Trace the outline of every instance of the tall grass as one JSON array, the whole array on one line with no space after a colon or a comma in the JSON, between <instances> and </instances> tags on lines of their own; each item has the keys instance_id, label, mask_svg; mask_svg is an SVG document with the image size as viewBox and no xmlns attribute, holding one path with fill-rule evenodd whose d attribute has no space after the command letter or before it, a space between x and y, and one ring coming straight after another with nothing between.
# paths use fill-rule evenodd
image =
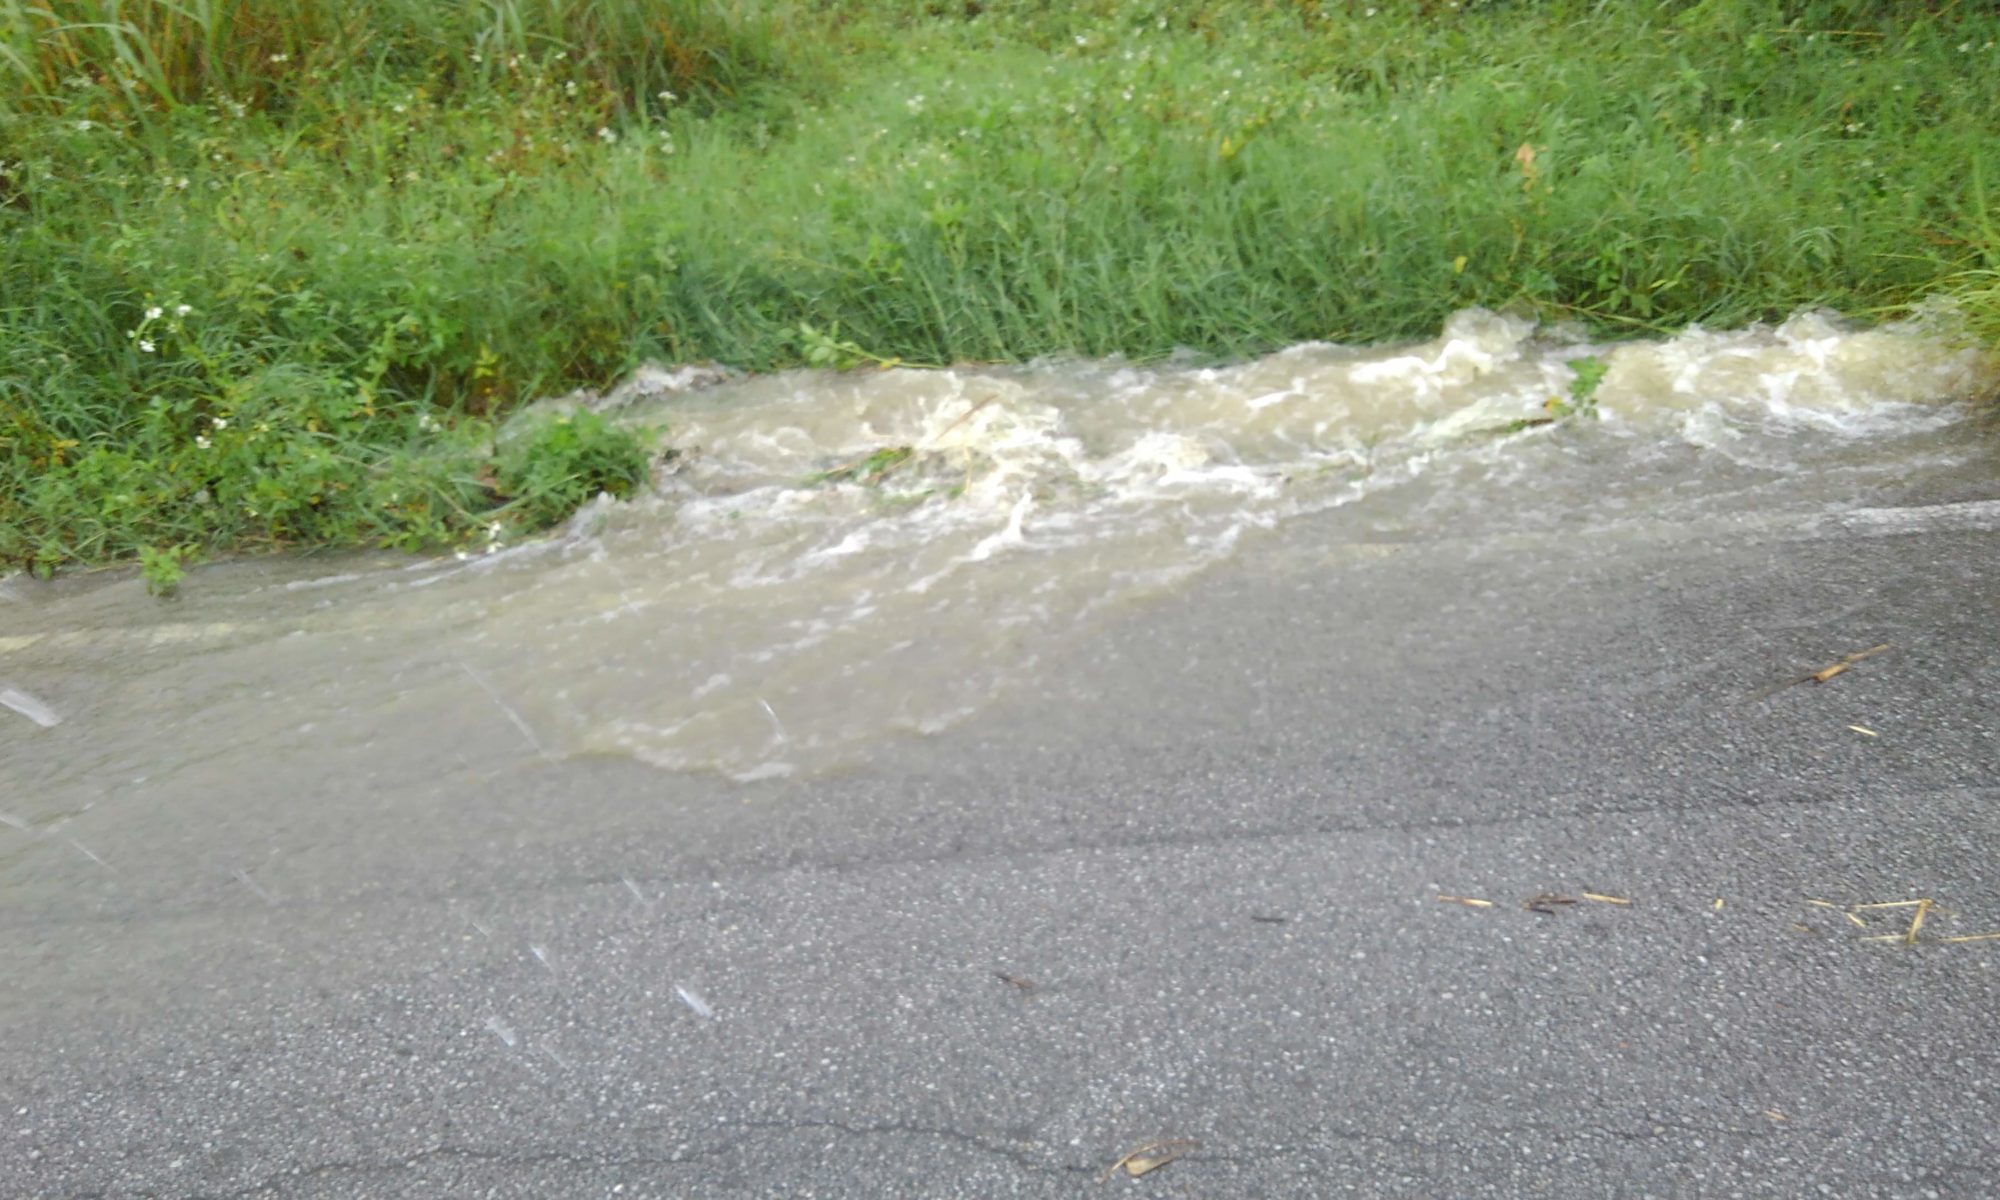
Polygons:
<instances>
[{"instance_id":1,"label":"tall grass","mask_svg":"<svg viewBox=\"0 0 2000 1200\"><path fill-rule=\"evenodd\" d=\"M0 0L0 92L11 105L71 110L77 80L97 85L99 101L135 114L222 99L258 110L288 107L324 94L325 84L351 72L413 76L439 94L472 90L504 77L509 62L562 57L623 109L645 109L662 90L696 98L728 98L785 73L784 23L767 10L725 0Z\"/></svg>"},{"instance_id":2,"label":"tall grass","mask_svg":"<svg viewBox=\"0 0 2000 1200\"><path fill-rule=\"evenodd\" d=\"M799 11L676 0L499 0L478 4L295 0L0 0L0 306L0 555L54 563L128 555L143 546L483 540L495 511L551 512L494 488L488 426L525 397L606 381L641 358L714 359L757 370L798 363L829 335L876 356L935 362L1073 354L1249 353L1298 338L1378 339L1429 333L1456 307L1513 305L1619 332L1765 319L1811 304L1874 312L1949 285L1994 323L1993 220L1981 180L2000 177L2000 15L1965 7L1844 3L1406 5L1098 0L1066 6L846 3Z\"/></svg>"}]
</instances>

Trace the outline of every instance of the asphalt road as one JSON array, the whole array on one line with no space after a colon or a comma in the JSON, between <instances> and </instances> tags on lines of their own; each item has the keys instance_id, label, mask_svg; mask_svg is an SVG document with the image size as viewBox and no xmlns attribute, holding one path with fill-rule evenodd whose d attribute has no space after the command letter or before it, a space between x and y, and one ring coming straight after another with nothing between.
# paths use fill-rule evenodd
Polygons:
<instances>
[{"instance_id":1,"label":"asphalt road","mask_svg":"<svg viewBox=\"0 0 2000 1200\"><path fill-rule=\"evenodd\" d=\"M78 786L70 822L0 830L0 1189L6 1197L865 1196L1986 1197L2000 1179L2000 941L1941 941L2000 929L2000 507L1964 490L1861 516L1566 524L1399 541L1341 512L1288 527L1179 595L1117 615L1079 657L952 734L884 743L868 767L831 778L742 788L611 760L540 762L489 711L455 733L450 765L421 721L394 743L297 755L227 777ZM1167 1138L1195 1144L1143 1178L1100 1179L1128 1151ZM1918 945L1862 939L1905 930L1912 911L1844 905L1935 899ZM1892 646L1826 683L1773 687L1883 642ZM22 754L34 727L10 719L0 745ZM1578 901L1525 909L1542 892Z\"/></svg>"}]
</instances>

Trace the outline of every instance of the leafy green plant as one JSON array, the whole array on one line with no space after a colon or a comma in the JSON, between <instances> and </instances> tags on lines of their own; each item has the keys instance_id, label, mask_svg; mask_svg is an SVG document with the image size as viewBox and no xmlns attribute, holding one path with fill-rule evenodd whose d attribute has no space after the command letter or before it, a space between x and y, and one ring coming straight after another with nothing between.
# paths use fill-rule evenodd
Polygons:
<instances>
[{"instance_id":1,"label":"leafy green plant","mask_svg":"<svg viewBox=\"0 0 2000 1200\"><path fill-rule=\"evenodd\" d=\"M176 594L184 576L188 553L186 548L176 546L163 548L141 547L138 552L142 574L149 593L166 599Z\"/></svg>"},{"instance_id":2,"label":"leafy green plant","mask_svg":"<svg viewBox=\"0 0 2000 1200\"><path fill-rule=\"evenodd\" d=\"M1593 355L1569 360L1565 363L1574 374L1569 386L1569 397L1567 401L1553 400L1546 406L1556 418L1579 415L1595 418L1597 414L1597 392L1608 369L1608 364Z\"/></svg>"},{"instance_id":3,"label":"leafy green plant","mask_svg":"<svg viewBox=\"0 0 2000 1200\"><path fill-rule=\"evenodd\" d=\"M807 365L846 371L867 362L885 368L905 365L901 359L873 354L854 342L839 338L839 323L835 322L830 329L822 331L809 322L801 321L798 326L802 356Z\"/></svg>"},{"instance_id":4,"label":"leafy green plant","mask_svg":"<svg viewBox=\"0 0 2000 1200\"><path fill-rule=\"evenodd\" d=\"M496 481L501 495L507 499L507 515L530 528L539 528L560 519L601 493L627 499L647 478L650 457L636 434L613 425L595 413L581 412L541 422L501 451Z\"/></svg>"}]
</instances>

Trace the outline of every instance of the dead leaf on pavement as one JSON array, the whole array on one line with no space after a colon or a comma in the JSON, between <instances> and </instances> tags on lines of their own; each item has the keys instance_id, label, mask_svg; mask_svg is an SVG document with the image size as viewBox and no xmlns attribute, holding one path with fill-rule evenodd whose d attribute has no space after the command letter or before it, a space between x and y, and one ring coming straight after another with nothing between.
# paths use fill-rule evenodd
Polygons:
<instances>
[{"instance_id":1,"label":"dead leaf on pavement","mask_svg":"<svg viewBox=\"0 0 2000 1200\"><path fill-rule=\"evenodd\" d=\"M1131 1178L1140 1177L1175 1161L1199 1146L1199 1142L1192 1139L1165 1139L1143 1145L1128 1152L1110 1166L1100 1179L1100 1183L1108 1181L1122 1169Z\"/></svg>"},{"instance_id":2,"label":"dead leaf on pavement","mask_svg":"<svg viewBox=\"0 0 2000 1200\"><path fill-rule=\"evenodd\" d=\"M1574 898L1554 893L1540 893L1525 900L1522 905L1526 910L1552 916L1559 910L1554 906L1573 905L1579 902Z\"/></svg>"}]
</instances>

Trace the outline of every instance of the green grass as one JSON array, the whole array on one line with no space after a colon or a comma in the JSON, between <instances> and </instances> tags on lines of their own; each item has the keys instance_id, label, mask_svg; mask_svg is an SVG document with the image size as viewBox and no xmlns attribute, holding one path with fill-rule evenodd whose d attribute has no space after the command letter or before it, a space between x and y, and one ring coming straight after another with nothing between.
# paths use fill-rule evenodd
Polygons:
<instances>
[{"instance_id":1,"label":"green grass","mask_svg":"<svg viewBox=\"0 0 2000 1200\"><path fill-rule=\"evenodd\" d=\"M1974 330L2000 335L2000 249L1984 181L2000 179L2000 16L1968 4L1713 0L1698 4L1132 2L763 5L652 0L0 0L0 558L45 565L248 547L470 543L559 519L608 462L628 484L640 469L593 434L549 440L539 467L503 461L493 425L526 398L609 381L640 359L717 360L741 367L1019 359L1052 354L1248 354L1301 338L1373 340L1430 334L1457 307L1520 305L1615 332L1740 323L1815 305L1880 315L1937 290L1962 295Z\"/></svg>"}]
</instances>

